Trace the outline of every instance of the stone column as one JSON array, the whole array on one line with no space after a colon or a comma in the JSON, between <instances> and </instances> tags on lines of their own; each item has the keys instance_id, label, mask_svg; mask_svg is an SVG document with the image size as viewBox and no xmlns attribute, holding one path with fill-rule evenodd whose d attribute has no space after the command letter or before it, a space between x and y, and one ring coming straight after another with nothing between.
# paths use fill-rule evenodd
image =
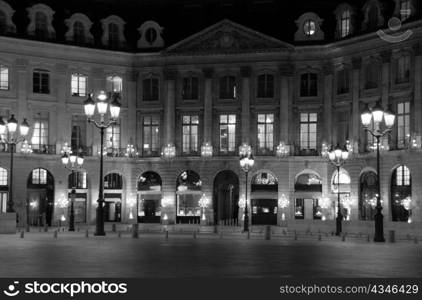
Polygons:
<instances>
[{"instance_id":1,"label":"stone column","mask_svg":"<svg viewBox=\"0 0 422 300\"><path fill-rule=\"evenodd\" d=\"M333 144L333 143L337 144L338 140L337 139L337 135L333 135L336 133L336 130L333 130L332 114L333 110L332 100L333 96L333 78L334 68L331 62L326 62L323 68L324 74L324 121L323 119L324 124L324 128L322 141L324 141L329 145Z\"/></svg>"},{"instance_id":2,"label":"stone column","mask_svg":"<svg viewBox=\"0 0 422 300\"><path fill-rule=\"evenodd\" d=\"M413 118L414 122L413 126L415 138L419 146L421 144L422 128L422 105L421 101L422 97L422 43L419 44L415 45L414 50L415 56L414 91L413 111L414 115Z\"/></svg>"},{"instance_id":3,"label":"stone column","mask_svg":"<svg viewBox=\"0 0 422 300\"><path fill-rule=\"evenodd\" d=\"M250 112L250 84L251 68L247 66L241 68L241 76L242 80L241 85L241 101L242 101L241 105L242 117L241 116L242 124L242 130L241 128L242 136L242 143L246 143L250 144L250 117L251 119Z\"/></svg>"},{"instance_id":4,"label":"stone column","mask_svg":"<svg viewBox=\"0 0 422 300\"><path fill-rule=\"evenodd\" d=\"M175 100L176 102L175 95L175 82L177 75L176 70L170 69L164 69L165 91L165 100L164 111L165 117L164 115L165 127L164 125L165 133L165 143L167 144L171 143L175 144Z\"/></svg>"},{"instance_id":5,"label":"stone column","mask_svg":"<svg viewBox=\"0 0 422 300\"><path fill-rule=\"evenodd\" d=\"M362 61L361 57L352 57L352 65L353 69L351 79L352 77L352 82L351 86L352 90L352 138L353 150L358 153L359 150L360 130L363 130L361 126L360 119L359 96L360 98L360 76Z\"/></svg>"},{"instance_id":6,"label":"stone column","mask_svg":"<svg viewBox=\"0 0 422 300\"><path fill-rule=\"evenodd\" d=\"M285 145L289 145L292 143L289 139L289 113L291 106L292 99L290 97L291 93L291 81L293 74L295 68L291 65L283 65L279 67L280 79L280 85L279 114L280 118L279 125L279 131L280 141L285 143Z\"/></svg>"},{"instance_id":7,"label":"stone column","mask_svg":"<svg viewBox=\"0 0 422 300\"><path fill-rule=\"evenodd\" d=\"M203 139L204 143L208 143L212 144L212 104L212 83L213 69L211 68L207 68L203 70L205 80L204 85L204 137Z\"/></svg>"}]
</instances>

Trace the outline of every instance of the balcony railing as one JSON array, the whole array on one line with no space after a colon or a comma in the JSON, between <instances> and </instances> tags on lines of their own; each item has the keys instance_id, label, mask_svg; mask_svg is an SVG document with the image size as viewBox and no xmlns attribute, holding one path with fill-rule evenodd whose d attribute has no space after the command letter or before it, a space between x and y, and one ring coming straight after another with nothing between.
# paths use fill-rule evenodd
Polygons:
<instances>
[{"instance_id":1,"label":"balcony railing","mask_svg":"<svg viewBox=\"0 0 422 300\"><path fill-rule=\"evenodd\" d=\"M33 153L38 154L43 154L52 155L56 154L56 145L32 145L32 147Z\"/></svg>"}]
</instances>

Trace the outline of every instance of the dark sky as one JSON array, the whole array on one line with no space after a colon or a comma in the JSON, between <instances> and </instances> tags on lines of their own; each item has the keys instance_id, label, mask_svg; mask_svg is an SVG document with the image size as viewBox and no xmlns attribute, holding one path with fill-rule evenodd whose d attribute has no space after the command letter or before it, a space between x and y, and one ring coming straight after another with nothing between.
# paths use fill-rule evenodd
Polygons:
<instances>
[{"instance_id":1,"label":"dark sky","mask_svg":"<svg viewBox=\"0 0 422 300\"><path fill-rule=\"evenodd\" d=\"M73 0L69 1L57 0L6 0L17 11L14 18L15 23L19 24L22 35L28 22L25 8L37 3L45 3L56 11L54 24L59 38L64 35L66 28L63 21L75 12L85 13L94 23L92 30L94 34L100 32L99 20L113 14L120 16L127 22L125 34L130 43L134 46L138 38L137 28L144 22L148 20L154 20L164 27L163 36L168 46L219 21L226 18L284 41L291 42L297 29L294 21L302 14L309 11L315 12L324 20L322 28L326 35L327 40L333 39L335 24L334 10L340 3L348 2L358 10L357 20L359 24L362 18L361 9L366 0L216 0ZM387 14L391 14L393 0L383 0Z\"/></svg>"}]
</instances>

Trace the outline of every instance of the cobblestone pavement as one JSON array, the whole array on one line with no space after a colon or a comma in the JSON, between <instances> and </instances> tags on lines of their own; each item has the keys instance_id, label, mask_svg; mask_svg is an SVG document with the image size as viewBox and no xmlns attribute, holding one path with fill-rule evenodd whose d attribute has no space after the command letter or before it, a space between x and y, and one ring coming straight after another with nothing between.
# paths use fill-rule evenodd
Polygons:
<instances>
[{"instance_id":1,"label":"cobblestone pavement","mask_svg":"<svg viewBox=\"0 0 422 300\"><path fill-rule=\"evenodd\" d=\"M262 236L251 236L250 240L240 233L229 235L223 237L213 234L185 234L170 233L167 240L164 233L141 233L138 239L131 238L130 233L125 233L120 236L116 233L109 233L104 237L85 236L85 232L59 232L57 239L52 232L43 233L31 232L21 239L20 234L10 235L0 235L0 277L131 277L154 278L183 277L292 277L296 276L321 277L422 277L422 243L406 242L377 244L363 239L341 241L341 238L323 237L321 242L317 237L307 239L300 237L296 240L289 238L274 238L265 241Z\"/></svg>"}]
</instances>

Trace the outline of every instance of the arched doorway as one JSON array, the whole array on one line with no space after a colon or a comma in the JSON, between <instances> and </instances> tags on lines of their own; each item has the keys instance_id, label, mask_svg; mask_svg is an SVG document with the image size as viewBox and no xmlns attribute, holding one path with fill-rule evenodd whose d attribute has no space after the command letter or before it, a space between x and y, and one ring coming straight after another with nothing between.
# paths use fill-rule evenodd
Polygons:
<instances>
[{"instance_id":1,"label":"arched doorway","mask_svg":"<svg viewBox=\"0 0 422 300\"><path fill-rule=\"evenodd\" d=\"M362 173L360 177L359 205L359 220L370 221L374 220L376 201L376 194L378 193L377 182L377 174L372 171L367 171Z\"/></svg>"},{"instance_id":2,"label":"arched doorway","mask_svg":"<svg viewBox=\"0 0 422 300\"><path fill-rule=\"evenodd\" d=\"M319 202L322 197L322 181L320 176L314 172L303 172L296 177L295 184L295 219L299 219L318 220L322 219L322 209Z\"/></svg>"},{"instance_id":3,"label":"arched doorway","mask_svg":"<svg viewBox=\"0 0 422 300\"><path fill-rule=\"evenodd\" d=\"M72 199L72 195L73 189L75 189L74 202L74 207L75 223L86 223L87 196L87 175L86 171L77 171L73 174L69 174L68 179L68 196L70 201ZM70 215L70 205L68 205L69 213Z\"/></svg>"},{"instance_id":4,"label":"arched doorway","mask_svg":"<svg viewBox=\"0 0 422 300\"><path fill-rule=\"evenodd\" d=\"M32 225L44 226L46 224L51 227L52 223L54 208L54 179L52 175L48 170L41 168L37 168L32 170L28 178L27 183L27 191L29 203L29 223Z\"/></svg>"},{"instance_id":5,"label":"arched doorway","mask_svg":"<svg viewBox=\"0 0 422 300\"><path fill-rule=\"evenodd\" d=\"M239 195L239 180L237 175L233 171L229 170L225 170L218 173L214 180L213 195L214 224L219 224L220 221L225 222L234 222L236 225L238 221L239 205L238 207Z\"/></svg>"},{"instance_id":6,"label":"arched doorway","mask_svg":"<svg viewBox=\"0 0 422 300\"><path fill-rule=\"evenodd\" d=\"M412 202L411 195L411 177L409 168L403 165L401 165L394 170L391 179L391 201L392 221L401 222L408 222L411 215L411 206Z\"/></svg>"},{"instance_id":7,"label":"arched doorway","mask_svg":"<svg viewBox=\"0 0 422 300\"><path fill-rule=\"evenodd\" d=\"M331 184L331 188L332 192L335 196L336 200L332 203L335 203L334 208L334 216L337 216L338 204L337 206L338 194L340 195L340 200L341 212L344 220L350 220L351 202L350 204L351 181L350 177L348 173L344 168L340 168L340 172L335 171L332 177Z\"/></svg>"},{"instance_id":8,"label":"arched doorway","mask_svg":"<svg viewBox=\"0 0 422 300\"><path fill-rule=\"evenodd\" d=\"M145 172L138 178L137 188L137 217L139 223L160 223L161 219L161 209L162 187L162 182L161 178L158 173L150 171Z\"/></svg>"},{"instance_id":9,"label":"arched doorway","mask_svg":"<svg viewBox=\"0 0 422 300\"><path fill-rule=\"evenodd\" d=\"M176 184L176 200L177 205L176 210L176 223L200 223L201 209L199 202L202 196L202 183L198 174L191 170L184 171L178 176Z\"/></svg>"},{"instance_id":10,"label":"arched doorway","mask_svg":"<svg viewBox=\"0 0 422 300\"><path fill-rule=\"evenodd\" d=\"M278 187L278 183L277 179L274 175L268 172L264 171L253 176L251 183L251 211L252 219L251 221L253 225L277 225L277 209Z\"/></svg>"},{"instance_id":11,"label":"arched doorway","mask_svg":"<svg viewBox=\"0 0 422 300\"><path fill-rule=\"evenodd\" d=\"M7 169L0 167L0 213L6 213L7 211L8 191L8 173Z\"/></svg>"},{"instance_id":12,"label":"arched doorway","mask_svg":"<svg viewBox=\"0 0 422 300\"><path fill-rule=\"evenodd\" d=\"M122 199L123 179L121 174L115 173L108 173L104 178L104 196L105 200L104 207L104 220L107 222L121 222L121 207Z\"/></svg>"}]
</instances>

